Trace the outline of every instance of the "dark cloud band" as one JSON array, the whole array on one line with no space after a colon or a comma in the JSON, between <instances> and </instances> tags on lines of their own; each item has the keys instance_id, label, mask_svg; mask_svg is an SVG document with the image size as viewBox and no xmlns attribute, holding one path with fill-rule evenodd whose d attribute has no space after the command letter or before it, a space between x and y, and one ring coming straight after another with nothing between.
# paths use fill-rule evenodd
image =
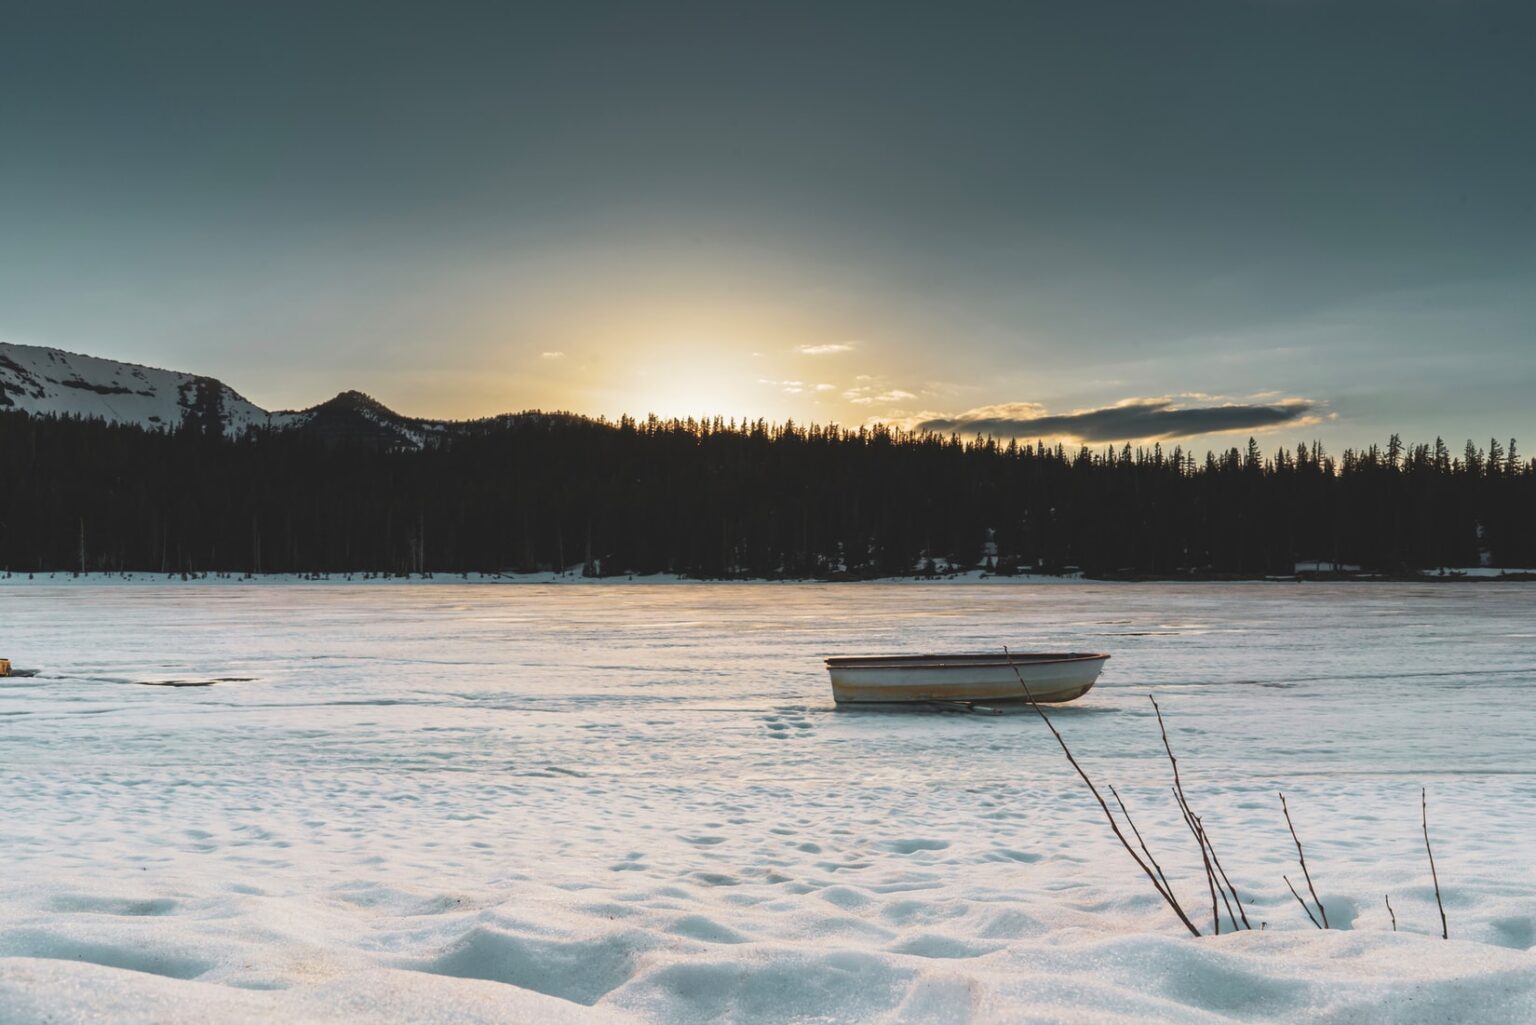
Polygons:
<instances>
[{"instance_id":1,"label":"dark cloud band","mask_svg":"<svg viewBox=\"0 0 1536 1025\"><path fill-rule=\"evenodd\" d=\"M961 414L954 417L931 419L918 424L919 429L944 433L957 432L1022 438L1071 437L1088 443L1140 439L1167 439L1273 427L1305 421L1315 408L1315 402L1296 400L1273 404L1232 404L1204 407L1179 407L1167 399L1145 399L1070 414L1023 417Z\"/></svg>"}]
</instances>

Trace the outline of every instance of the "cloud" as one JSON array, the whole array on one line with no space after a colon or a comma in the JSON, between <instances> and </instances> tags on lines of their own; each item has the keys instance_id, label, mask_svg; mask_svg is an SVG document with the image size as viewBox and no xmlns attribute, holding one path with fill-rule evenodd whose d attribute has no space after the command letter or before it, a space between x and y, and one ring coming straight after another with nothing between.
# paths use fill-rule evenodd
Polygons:
<instances>
[{"instance_id":1,"label":"cloud","mask_svg":"<svg viewBox=\"0 0 1536 1025\"><path fill-rule=\"evenodd\" d=\"M855 347L852 343L829 343L825 344L803 345L796 347L795 351L802 355L814 356L831 355L853 351Z\"/></svg>"},{"instance_id":2,"label":"cloud","mask_svg":"<svg viewBox=\"0 0 1536 1025\"><path fill-rule=\"evenodd\" d=\"M868 405L876 403L890 403L913 399L917 397L915 393L897 388L882 391L870 386L858 386L846 390L842 393L844 399L858 405Z\"/></svg>"},{"instance_id":3,"label":"cloud","mask_svg":"<svg viewBox=\"0 0 1536 1025\"><path fill-rule=\"evenodd\" d=\"M566 354L562 351L545 351L540 354L540 358L547 360L560 360L565 358Z\"/></svg>"},{"instance_id":4,"label":"cloud","mask_svg":"<svg viewBox=\"0 0 1536 1025\"><path fill-rule=\"evenodd\" d=\"M796 380L783 380L759 379L757 383L777 388L788 394L800 394L805 388L804 382Z\"/></svg>"},{"instance_id":5,"label":"cloud","mask_svg":"<svg viewBox=\"0 0 1536 1025\"><path fill-rule=\"evenodd\" d=\"M1170 439L1242 431L1260 431L1286 426L1304 426L1319 422L1318 402L1296 398L1263 403L1249 402L1199 406L1181 406L1171 397L1125 399L1111 406L1051 415L1041 406L1031 403L1015 403L982 407L950 416L937 416L919 421L914 425L921 430L1022 438L1065 438L1088 442Z\"/></svg>"}]
</instances>

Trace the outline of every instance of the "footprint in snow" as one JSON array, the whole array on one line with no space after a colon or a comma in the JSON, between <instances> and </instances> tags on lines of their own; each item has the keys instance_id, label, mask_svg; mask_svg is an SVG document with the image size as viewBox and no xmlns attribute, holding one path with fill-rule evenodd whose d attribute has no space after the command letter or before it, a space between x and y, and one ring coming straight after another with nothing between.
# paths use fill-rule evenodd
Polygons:
<instances>
[{"instance_id":1,"label":"footprint in snow","mask_svg":"<svg viewBox=\"0 0 1536 1025\"><path fill-rule=\"evenodd\" d=\"M812 729L813 724L800 713L800 709L781 709L771 714L759 717L770 736L780 740L795 735L793 731L803 731Z\"/></svg>"},{"instance_id":2,"label":"footprint in snow","mask_svg":"<svg viewBox=\"0 0 1536 1025\"><path fill-rule=\"evenodd\" d=\"M131 917L165 916L173 914L179 906L177 901L169 898L118 898L81 894L63 894L55 897L51 903L54 910L64 912L79 912Z\"/></svg>"},{"instance_id":3,"label":"footprint in snow","mask_svg":"<svg viewBox=\"0 0 1536 1025\"><path fill-rule=\"evenodd\" d=\"M988 860L1010 860L1025 863L1034 863L1042 860L1043 855L1006 848L997 848L987 856Z\"/></svg>"},{"instance_id":4,"label":"footprint in snow","mask_svg":"<svg viewBox=\"0 0 1536 1025\"><path fill-rule=\"evenodd\" d=\"M1002 948L1001 944L986 945L969 943L963 940L936 934L924 934L906 939L890 948L893 952L933 959L965 959L983 956Z\"/></svg>"},{"instance_id":5,"label":"footprint in snow","mask_svg":"<svg viewBox=\"0 0 1536 1025\"><path fill-rule=\"evenodd\" d=\"M932 839L902 839L888 842L882 845L887 850L900 854L907 855L922 851L937 851L947 849L950 845L949 841Z\"/></svg>"}]
</instances>

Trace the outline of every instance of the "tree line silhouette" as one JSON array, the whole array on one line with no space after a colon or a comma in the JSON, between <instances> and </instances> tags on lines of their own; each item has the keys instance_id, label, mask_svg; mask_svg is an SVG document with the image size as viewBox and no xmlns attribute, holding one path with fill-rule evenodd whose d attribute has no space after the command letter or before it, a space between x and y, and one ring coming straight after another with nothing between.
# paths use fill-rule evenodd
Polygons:
<instances>
[{"instance_id":1,"label":"tree line silhouette","mask_svg":"<svg viewBox=\"0 0 1536 1025\"><path fill-rule=\"evenodd\" d=\"M870 578L981 568L1001 574L1078 569L1096 576L1287 575L1304 559L1388 573L1480 565L1536 567L1536 463L1497 441L1453 455L1442 442L1406 446L1398 440L1333 457L1317 443L1265 453L1256 442L1200 458L1177 446L1083 448L861 428L625 418L615 423L567 415L527 414L459 425L417 450L307 432L254 430L235 440L196 420L174 433L0 411L0 572L333 573L583 572L592 575L673 573L702 578Z\"/></svg>"}]
</instances>

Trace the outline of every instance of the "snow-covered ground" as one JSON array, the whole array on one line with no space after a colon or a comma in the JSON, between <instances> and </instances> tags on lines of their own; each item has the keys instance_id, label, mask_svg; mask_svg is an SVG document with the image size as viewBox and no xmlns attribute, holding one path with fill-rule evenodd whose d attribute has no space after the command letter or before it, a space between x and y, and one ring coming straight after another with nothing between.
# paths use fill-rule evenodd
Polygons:
<instances>
[{"instance_id":1,"label":"snow-covered ground","mask_svg":"<svg viewBox=\"0 0 1536 1025\"><path fill-rule=\"evenodd\" d=\"M47 585L0 586L0 655L43 674L0 684L0 1021L12 1023L244 1022L987 1023L1022 1022L1532 1022L1536 1006L1536 591L1513 584L1092 585L1061 588L876 585L606 587ZM1098 688L1054 718L1089 771L1118 787L1185 901L1209 927L1203 873L1174 811L1148 692L1162 703L1189 790L1259 931L1190 939L1104 828L1099 812L1036 717L834 711L819 659L833 653L994 647L1102 649L1114 655ZM1284 788L1334 931L1314 930L1283 884L1300 875L1274 792ZM1419 786L1429 787L1430 825L1452 940L1442 942L1419 825Z\"/></svg>"}]
</instances>

